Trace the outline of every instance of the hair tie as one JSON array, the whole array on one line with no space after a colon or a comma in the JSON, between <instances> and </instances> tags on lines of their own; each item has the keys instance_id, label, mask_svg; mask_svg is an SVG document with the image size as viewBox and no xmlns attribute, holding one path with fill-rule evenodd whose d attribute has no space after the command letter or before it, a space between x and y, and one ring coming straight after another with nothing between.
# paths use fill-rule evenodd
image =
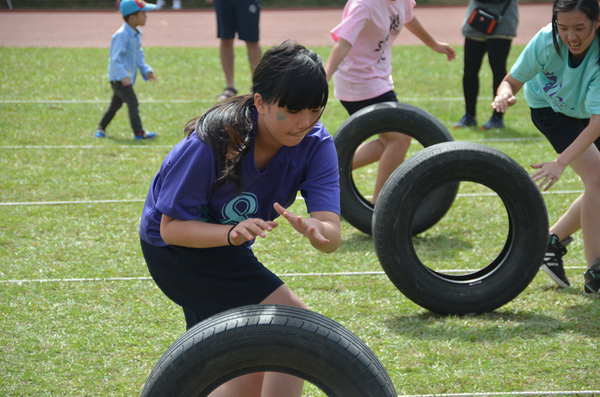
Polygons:
<instances>
[{"instance_id":1,"label":"hair tie","mask_svg":"<svg viewBox=\"0 0 600 397\"><path fill-rule=\"evenodd\" d=\"M236 246L231 242L230 237L231 231L238 225L234 225L233 228L232 226L228 232L227 237L228 244L231 246Z\"/></svg>"}]
</instances>

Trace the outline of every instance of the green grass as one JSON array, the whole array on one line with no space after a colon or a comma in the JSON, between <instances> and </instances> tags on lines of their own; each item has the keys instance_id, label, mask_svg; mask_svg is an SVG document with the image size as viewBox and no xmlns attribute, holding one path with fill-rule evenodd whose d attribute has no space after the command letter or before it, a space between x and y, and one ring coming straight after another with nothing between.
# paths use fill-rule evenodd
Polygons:
<instances>
[{"instance_id":1,"label":"green grass","mask_svg":"<svg viewBox=\"0 0 600 397\"><path fill-rule=\"evenodd\" d=\"M108 130L109 138L99 141L92 134L112 94L106 80L107 49L0 48L0 203L76 201L80 204L0 206L0 351L0 396L137 396L151 369L170 344L185 331L182 311L168 300L148 277L137 237L138 222L149 183L169 149L181 139L184 123L208 108L223 85L217 49L147 48L145 56L161 81L156 84L136 83L144 126L161 134L154 142L134 142L125 109L120 111ZM477 316L438 316L407 300L384 275L314 276L284 276L284 280L312 309L334 319L354 332L374 350L389 372L400 394L598 390L600 305L582 294L584 258L582 238L578 232L566 259L567 273L574 287L560 291L545 274L539 274L521 295L495 312ZM438 267L468 268L497 250L497 239L491 231L502 233L504 214L492 197L460 197L444 222L414 239L420 255ZM399 99L430 111L449 128L463 115L460 60L450 63L423 46L395 47L394 78ZM335 254L327 255L316 252L285 223L256 245L257 256L277 274L381 271L370 238L343 222L343 244ZM552 159L556 156L531 123L524 99L507 115L505 131L451 130L456 140L477 141L502 150L528 169L529 164ZM584 187L570 169L545 198L551 223L556 220ZM487 64L480 73L482 88L478 111L481 124L490 115L491 77ZM321 118L332 134L348 116L340 104L333 99ZM247 92L250 85L243 49L236 49L239 87ZM522 47L514 47L508 64L512 64ZM331 48L314 48L325 60ZM303 202L297 201L292 210L304 213ZM479 191L482 187L465 185L463 191ZM88 279L84 281L41 281L50 279ZM98 204L92 200L123 200Z\"/></svg>"}]
</instances>

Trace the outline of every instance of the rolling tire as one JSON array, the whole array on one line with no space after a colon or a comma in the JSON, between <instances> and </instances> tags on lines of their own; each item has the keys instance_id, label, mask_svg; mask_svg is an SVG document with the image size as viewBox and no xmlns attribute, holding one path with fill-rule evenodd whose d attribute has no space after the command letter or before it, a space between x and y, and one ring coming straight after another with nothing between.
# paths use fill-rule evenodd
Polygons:
<instances>
[{"instance_id":1,"label":"rolling tire","mask_svg":"<svg viewBox=\"0 0 600 397\"><path fill-rule=\"evenodd\" d=\"M302 378L313 383L329 396L348 397L397 397L397 392L386 370L372 351L354 334L331 319L310 311L289 306L269 305L252 305L229 310L205 320L189 330L170 346L153 369L142 391L142 397L186 396L206 396L218 386L229 380L248 373L271 371L285 373Z\"/></svg>"},{"instance_id":2,"label":"rolling tire","mask_svg":"<svg viewBox=\"0 0 600 397\"><path fill-rule=\"evenodd\" d=\"M371 234L373 206L360 192L355 185L352 175L352 160L356 148L370 137L379 133L388 132L402 132L417 140L420 144L426 147L442 142L453 141L453 137L442 123L430 113L412 105L394 102L388 102L372 105L364 108L350 116L340 127L334 136L334 140L338 156L340 177L341 215L352 225L366 234ZM422 204L413 223L413 234L418 234L428 229L440 220L450 207L456 195L458 185L447 185L443 189L439 189Z\"/></svg>"},{"instance_id":3,"label":"rolling tire","mask_svg":"<svg viewBox=\"0 0 600 397\"><path fill-rule=\"evenodd\" d=\"M373 227L373 236L376 253L385 272L398 289L410 300L431 311L444 314L462 314L490 312L512 300L527 287L538 271L546 250L548 240L548 219L546 207L540 191L530 175L514 160L497 150L480 144L461 142L439 144L420 151L398 167L385 184L374 210ZM506 208L508 221L508 230L506 242L499 255L482 269L460 276L443 274L427 267L416 254L410 230L420 203L431 191L443 184L470 181L484 185L496 192Z\"/></svg>"}]
</instances>

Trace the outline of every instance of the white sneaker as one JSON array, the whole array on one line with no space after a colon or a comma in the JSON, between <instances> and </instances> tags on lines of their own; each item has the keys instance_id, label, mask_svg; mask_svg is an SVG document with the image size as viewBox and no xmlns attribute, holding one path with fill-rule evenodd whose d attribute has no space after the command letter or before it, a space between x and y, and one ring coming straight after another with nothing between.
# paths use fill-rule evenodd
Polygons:
<instances>
[{"instance_id":1,"label":"white sneaker","mask_svg":"<svg viewBox=\"0 0 600 397\"><path fill-rule=\"evenodd\" d=\"M180 10L182 8L181 4L181 0L173 0L173 9L176 10Z\"/></svg>"},{"instance_id":2,"label":"white sneaker","mask_svg":"<svg viewBox=\"0 0 600 397\"><path fill-rule=\"evenodd\" d=\"M158 0L156 4L156 8L154 9L160 9L164 7L165 5L165 0Z\"/></svg>"}]
</instances>

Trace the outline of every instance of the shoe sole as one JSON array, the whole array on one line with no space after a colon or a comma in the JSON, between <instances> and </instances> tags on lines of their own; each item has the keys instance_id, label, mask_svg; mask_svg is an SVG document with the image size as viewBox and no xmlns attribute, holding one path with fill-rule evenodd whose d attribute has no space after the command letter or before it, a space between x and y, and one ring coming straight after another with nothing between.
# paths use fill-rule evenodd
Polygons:
<instances>
[{"instance_id":1,"label":"shoe sole","mask_svg":"<svg viewBox=\"0 0 600 397\"><path fill-rule=\"evenodd\" d=\"M555 275L548 267L548 266L544 264L541 267L552 279L554 281L561 287L564 288L570 287L570 284L567 284L562 280Z\"/></svg>"}]
</instances>

